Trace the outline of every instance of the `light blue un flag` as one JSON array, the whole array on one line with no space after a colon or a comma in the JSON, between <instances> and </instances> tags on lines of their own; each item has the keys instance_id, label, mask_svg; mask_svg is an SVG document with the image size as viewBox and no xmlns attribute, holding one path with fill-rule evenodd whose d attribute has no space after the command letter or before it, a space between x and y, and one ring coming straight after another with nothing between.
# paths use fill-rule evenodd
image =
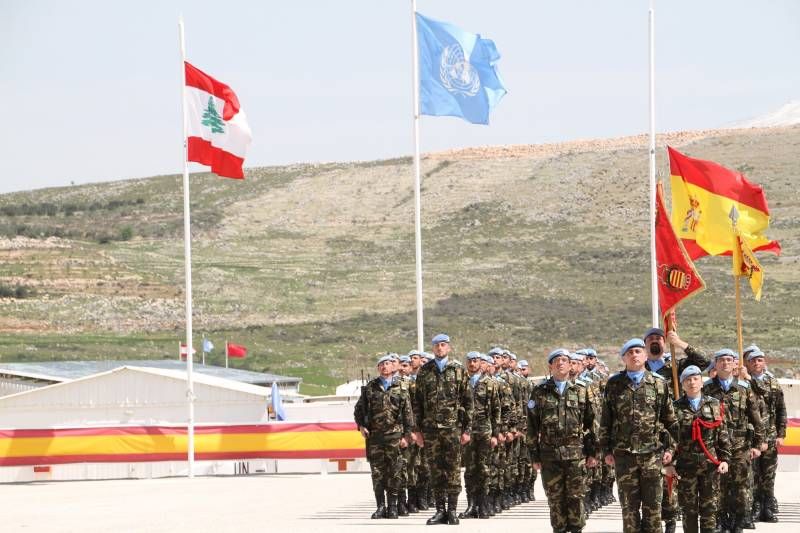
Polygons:
<instances>
[{"instance_id":1,"label":"light blue un flag","mask_svg":"<svg viewBox=\"0 0 800 533\"><path fill-rule=\"evenodd\" d=\"M286 420L286 415L282 405L282 402L277 382L273 382L271 390L271 402L272 410L275 416L278 421L282 421Z\"/></svg>"},{"instance_id":2,"label":"light blue un flag","mask_svg":"<svg viewBox=\"0 0 800 533\"><path fill-rule=\"evenodd\" d=\"M507 92L494 64L501 58L493 41L465 31L448 23L433 20L416 13L419 54L420 82L420 106L422 115L447 116L456 116L476 124L488 124L490 112Z\"/></svg>"}]
</instances>

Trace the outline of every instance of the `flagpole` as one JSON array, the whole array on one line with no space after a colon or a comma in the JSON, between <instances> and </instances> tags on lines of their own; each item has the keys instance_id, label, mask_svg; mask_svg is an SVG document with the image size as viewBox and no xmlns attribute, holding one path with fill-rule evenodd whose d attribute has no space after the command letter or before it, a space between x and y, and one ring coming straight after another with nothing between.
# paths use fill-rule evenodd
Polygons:
<instances>
[{"instance_id":1,"label":"flagpole","mask_svg":"<svg viewBox=\"0 0 800 533\"><path fill-rule=\"evenodd\" d=\"M743 367L743 343L742 320L742 316L740 288L740 280L741 276L734 275L735 287L736 317L737 321L737 335L739 359L739 366Z\"/></svg>"},{"instance_id":2,"label":"flagpole","mask_svg":"<svg viewBox=\"0 0 800 533\"><path fill-rule=\"evenodd\" d=\"M187 127L186 111L185 48L183 17L179 16L179 28L181 63L180 67L181 75L181 92L183 144L183 179L184 223L185 275L185 309L187 358L186 356L188 418L187 431L187 446L188 478L194 478L194 402L193 381L192 332L192 296L191 273L191 244L188 166Z\"/></svg>"},{"instance_id":3,"label":"flagpole","mask_svg":"<svg viewBox=\"0 0 800 533\"><path fill-rule=\"evenodd\" d=\"M419 91L419 59L416 17L416 0L411 0L412 8L412 47L413 55L412 66L413 90L414 100L413 104L414 156L414 185L415 221L415 259L416 283L417 349L423 351L423 302L422 279L422 255L421 232L421 195L420 191L421 185L419 128L420 116Z\"/></svg>"},{"instance_id":4,"label":"flagpole","mask_svg":"<svg viewBox=\"0 0 800 533\"><path fill-rule=\"evenodd\" d=\"M206 337L207 336L203 335L202 344L202 365L205 366L205 357L206 353L205 351L206 341Z\"/></svg>"},{"instance_id":5,"label":"flagpole","mask_svg":"<svg viewBox=\"0 0 800 533\"><path fill-rule=\"evenodd\" d=\"M650 190L650 228L651 296L652 322L654 327L658 327L659 323L658 310L658 297L655 224L656 210L656 191L655 180L656 174L655 139L655 71L654 40L654 0L650 0L649 17L649 105L650 119L649 168Z\"/></svg>"},{"instance_id":6,"label":"flagpole","mask_svg":"<svg viewBox=\"0 0 800 533\"><path fill-rule=\"evenodd\" d=\"M226 339L225 346L225 368L228 368L229 363L228 360L228 342Z\"/></svg>"}]
</instances>

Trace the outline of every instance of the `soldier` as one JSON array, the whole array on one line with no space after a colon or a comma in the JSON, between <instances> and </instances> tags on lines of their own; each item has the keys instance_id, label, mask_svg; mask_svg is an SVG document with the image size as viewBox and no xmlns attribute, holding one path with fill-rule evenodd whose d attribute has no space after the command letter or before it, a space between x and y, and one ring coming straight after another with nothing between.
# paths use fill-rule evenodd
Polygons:
<instances>
[{"instance_id":1,"label":"soldier","mask_svg":"<svg viewBox=\"0 0 800 533\"><path fill-rule=\"evenodd\" d=\"M419 447L415 442L410 445L411 451L411 462L416 483L408 488L409 512L413 512L414 508L421 510L428 510L429 471L424 448ZM411 380L410 394L413 404L416 387L416 377L424 361L424 353L417 350L412 350L408 353L411 363L411 372L409 376Z\"/></svg>"},{"instance_id":2,"label":"soldier","mask_svg":"<svg viewBox=\"0 0 800 533\"><path fill-rule=\"evenodd\" d=\"M646 369L659 375L666 380L671 400L675 400L672 370L673 362L669 354L665 352L665 345L667 340L672 345L684 350L686 357L677 362L677 375L690 365L697 366L702 372L709 364L709 358L701 351L689 345L680 339L675 331L670 331L665 339L664 331L660 328L653 327L646 332L643 339L648 350L648 358L646 364ZM665 533L674 533L676 528L676 520L679 514L678 503L675 493L671 488L674 482L666 476L664 482L662 505L662 519L665 523Z\"/></svg>"},{"instance_id":3,"label":"soldier","mask_svg":"<svg viewBox=\"0 0 800 533\"><path fill-rule=\"evenodd\" d=\"M398 496L398 516L404 516L418 512L413 489L417 483L416 470L413 460L413 450L417 448L414 442L410 442L408 447L402 450L403 468L403 474L401 482L401 487ZM414 382L411 378L412 367L411 366L411 358L405 354L398 357L399 363L399 372L396 377L399 381L402 388L408 392L410 400L413 396L412 390L414 386Z\"/></svg>"},{"instance_id":4,"label":"soldier","mask_svg":"<svg viewBox=\"0 0 800 533\"><path fill-rule=\"evenodd\" d=\"M510 368L517 383L517 401L518 417L522 422L518 428L518 434L515 440L516 454L516 468L511 468L515 475L514 484L512 488L513 500L517 503L528 503L530 499L527 494L526 471L531 464L526 443L527 437L528 402L530 398L531 390L530 384L520 370L518 359L514 353L510 353Z\"/></svg>"},{"instance_id":5,"label":"soldier","mask_svg":"<svg viewBox=\"0 0 800 533\"><path fill-rule=\"evenodd\" d=\"M550 520L554 533L580 533L585 525L585 516L583 505L585 490L584 465L593 466L597 464L597 437L598 422L585 385L580 380L569 381L570 365L569 352L564 349L557 349L549 354L548 361L551 377L534 388L529 403L528 443L534 468L540 470L550 509Z\"/></svg>"},{"instance_id":6,"label":"soldier","mask_svg":"<svg viewBox=\"0 0 800 533\"><path fill-rule=\"evenodd\" d=\"M467 368L470 375L469 383L472 389L473 403L473 413L470 440L465 449L465 468L464 479L467 492L468 507L458 518L488 518L489 463L492 449L498 445L497 436L500 430L500 406L497 382L482 372L483 354L474 351L467 353Z\"/></svg>"},{"instance_id":7,"label":"soldier","mask_svg":"<svg viewBox=\"0 0 800 533\"><path fill-rule=\"evenodd\" d=\"M714 353L716 377L707 381L703 388L703 394L718 399L724 406L725 424L730 442L730 471L721 481L720 493L722 500L719 510L719 524L722 529L741 533L746 519L746 512L749 507L748 494L748 478L751 467L751 461L760 454L761 447L765 442L764 428L758 409L757 401L747 380L735 378L734 372L739 356L730 349L723 349ZM752 436L748 435L748 425L753 426Z\"/></svg>"},{"instance_id":8,"label":"soldier","mask_svg":"<svg viewBox=\"0 0 800 533\"><path fill-rule=\"evenodd\" d=\"M372 515L373 519L385 518L398 519L398 493L401 484L402 470L402 461L401 450L409 445L414 427L414 421L408 392L392 376L394 364L391 356L387 354L381 357L377 363L379 375L362 388L362 394L355 406L354 417L360 431L367 443L367 458L370 464L377 509Z\"/></svg>"},{"instance_id":9,"label":"soldier","mask_svg":"<svg viewBox=\"0 0 800 533\"><path fill-rule=\"evenodd\" d=\"M619 352L625 364L625 370L614 375L608 380L603 406L600 434L600 444L605 454L606 463L615 467L622 511L624 533L646 533L661 532L662 465L670 463L672 456L662 440L662 431L667 431L674 441L677 436L677 426L674 412L665 381L658 375L645 369L646 352L644 340L636 338L626 342Z\"/></svg>"},{"instance_id":10,"label":"soldier","mask_svg":"<svg viewBox=\"0 0 800 533\"><path fill-rule=\"evenodd\" d=\"M533 468L528 446L523 446L522 451L524 458L524 462L522 476L522 498L523 504L531 501L535 501L534 491L534 487L537 476L537 471ZM534 386L534 382L529 375L530 368L527 360L520 360L518 363L519 375L525 380L527 389L523 396L525 398L524 405L526 419L528 412L528 401Z\"/></svg>"},{"instance_id":11,"label":"soldier","mask_svg":"<svg viewBox=\"0 0 800 533\"><path fill-rule=\"evenodd\" d=\"M513 372L516 361L516 355L504 348L502 355L503 372L502 377L509 383L511 390L511 409L513 409L516 422L516 426L511 438L506 443L506 453L504 467L504 484L503 499L506 509L522 502L516 492L518 477L521 438L524 434L523 430L528 421L522 416L522 403L527 402L527 398L523 398L521 379Z\"/></svg>"},{"instance_id":12,"label":"soldier","mask_svg":"<svg viewBox=\"0 0 800 533\"><path fill-rule=\"evenodd\" d=\"M590 401L596 417L599 421L602 410L602 393L600 387L599 374L595 374L589 367L589 360L592 359L591 367L594 368L596 360L596 354L592 355L593 350L587 349L582 349L575 352L580 356L583 369L578 375L576 379L584 383L588 392ZM586 499L584 503L585 509L590 513L600 508L604 505L601 499L602 487L602 467L600 463L596 465L586 467Z\"/></svg>"},{"instance_id":13,"label":"soldier","mask_svg":"<svg viewBox=\"0 0 800 533\"><path fill-rule=\"evenodd\" d=\"M679 427L677 444L670 472L674 469L680 477L678 488L678 496L683 513L682 524L685 533L712 533L716 527L717 498L720 475L727 472L730 455L728 433L723 424L722 404L715 398L702 394L703 383L700 369L693 365L688 365L681 374L680 379L684 394L673 403Z\"/></svg>"},{"instance_id":14,"label":"soldier","mask_svg":"<svg viewBox=\"0 0 800 533\"><path fill-rule=\"evenodd\" d=\"M766 370L765 353L753 344L744 351L748 370L752 379L750 383L755 394L761 401L764 411L762 418L765 425L767 445L760 458L754 462L753 474L754 478L753 513L760 520L766 522L777 522L777 501L774 494L774 488L778 457L777 446L782 446L786 435L787 415L784 396L777 379Z\"/></svg>"},{"instance_id":15,"label":"soldier","mask_svg":"<svg viewBox=\"0 0 800 533\"><path fill-rule=\"evenodd\" d=\"M449 358L451 351L450 338L445 334L437 334L432 340L434 360L424 365L417 376L414 408L419 430L415 435L418 445L428 447L432 483L437 512L427 521L428 525L445 523L454 525L459 523L456 511L459 494L461 490L461 477L460 472L462 447L469 442L472 422L472 396L467 373L461 363Z\"/></svg>"},{"instance_id":16,"label":"soldier","mask_svg":"<svg viewBox=\"0 0 800 533\"><path fill-rule=\"evenodd\" d=\"M492 356L495 369L495 378L498 382L501 407L501 422L502 432L498 438L499 444L496 450L495 461L495 476L494 491L490 495L491 504L495 513L499 513L510 508L509 501L506 495L507 490L506 477L506 466L508 462L509 448L508 444L512 442L517 432L517 415L514 406L513 391L507 373L503 370L504 360L504 350L496 346L490 350L488 355Z\"/></svg>"}]
</instances>

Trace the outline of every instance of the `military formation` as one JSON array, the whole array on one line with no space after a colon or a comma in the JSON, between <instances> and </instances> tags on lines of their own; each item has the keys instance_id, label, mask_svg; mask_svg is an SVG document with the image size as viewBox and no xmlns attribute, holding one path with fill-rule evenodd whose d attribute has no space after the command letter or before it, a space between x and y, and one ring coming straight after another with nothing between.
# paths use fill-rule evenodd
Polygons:
<instances>
[{"instance_id":1,"label":"military formation","mask_svg":"<svg viewBox=\"0 0 800 533\"><path fill-rule=\"evenodd\" d=\"M781 388L766 368L765 353L753 345L744 350L745 367L738 367L739 355L725 348L709 356L671 332L652 327L640 338L629 339L618 351L622 370L612 374L592 347L579 350L555 349L546 358L547 378L529 377L530 365L505 348L494 347L485 354L474 350L457 360L448 334L433 336L430 353L413 350L406 355L385 354L377 362L378 376L365 383L353 415L365 441L376 504L373 519L393 519L433 508L435 512L426 523L457 525L463 519L487 519L514 506L534 500L534 485L539 476L547 498L554 533L580 533L592 512L615 501L613 486L616 481L624 533L674 531L679 520L687 533L741 533L759 521L776 522L779 511L774 491L778 449L786 435L786 410ZM467 507L458 513L457 506L462 487L467 495ZM665 349L669 344L677 350L674 357Z\"/></svg>"}]
</instances>

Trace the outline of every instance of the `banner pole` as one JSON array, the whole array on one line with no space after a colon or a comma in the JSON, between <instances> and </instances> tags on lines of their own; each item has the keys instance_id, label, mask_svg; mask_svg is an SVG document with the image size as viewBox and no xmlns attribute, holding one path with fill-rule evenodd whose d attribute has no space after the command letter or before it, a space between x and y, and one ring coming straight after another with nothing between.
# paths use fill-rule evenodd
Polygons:
<instances>
[{"instance_id":1,"label":"banner pole","mask_svg":"<svg viewBox=\"0 0 800 533\"><path fill-rule=\"evenodd\" d=\"M193 377L192 336L192 296L191 273L191 243L188 165L187 129L186 108L185 51L184 28L182 14L179 18L179 33L181 60L180 70L181 74L181 94L183 142L183 179L184 225L185 279L186 344L187 350L186 358L188 418L187 431L187 448L188 478L194 478L194 406Z\"/></svg>"},{"instance_id":2,"label":"banner pole","mask_svg":"<svg viewBox=\"0 0 800 533\"><path fill-rule=\"evenodd\" d=\"M649 112L650 116L649 149L650 211L650 231L651 295L652 323L655 328L659 325L658 306L658 286L656 252L655 219L656 215L656 188L655 184L656 166L655 145L656 141L655 128L655 80L654 31L654 0L650 0L649 17Z\"/></svg>"},{"instance_id":3,"label":"banner pole","mask_svg":"<svg viewBox=\"0 0 800 533\"><path fill-rule=\"evenodd\" d=\"M414 172L415 240L416 301L417 335L417 348L419 352L423 350L423 301L422 278L421 212L421 184L419 126L420 118L419 89L419 59L416 17L416 0L412 0L412 18L413 84L413 98L414 161L413 159Z\"/></svg>"},{"instance_id":4,"label":"banner pole","mask_svg":"<svg viewBox=\"0 0 800 533\"><path fill-rule=\"evenodd\" d=\"M742 368L744 363L743 352L742 316L740 288L740 280L741 276L736 275L734 276L735 284L735 296L736 308L737 330L738 349L739 357L739 367Z\"/></svg>"}]
</instances>

